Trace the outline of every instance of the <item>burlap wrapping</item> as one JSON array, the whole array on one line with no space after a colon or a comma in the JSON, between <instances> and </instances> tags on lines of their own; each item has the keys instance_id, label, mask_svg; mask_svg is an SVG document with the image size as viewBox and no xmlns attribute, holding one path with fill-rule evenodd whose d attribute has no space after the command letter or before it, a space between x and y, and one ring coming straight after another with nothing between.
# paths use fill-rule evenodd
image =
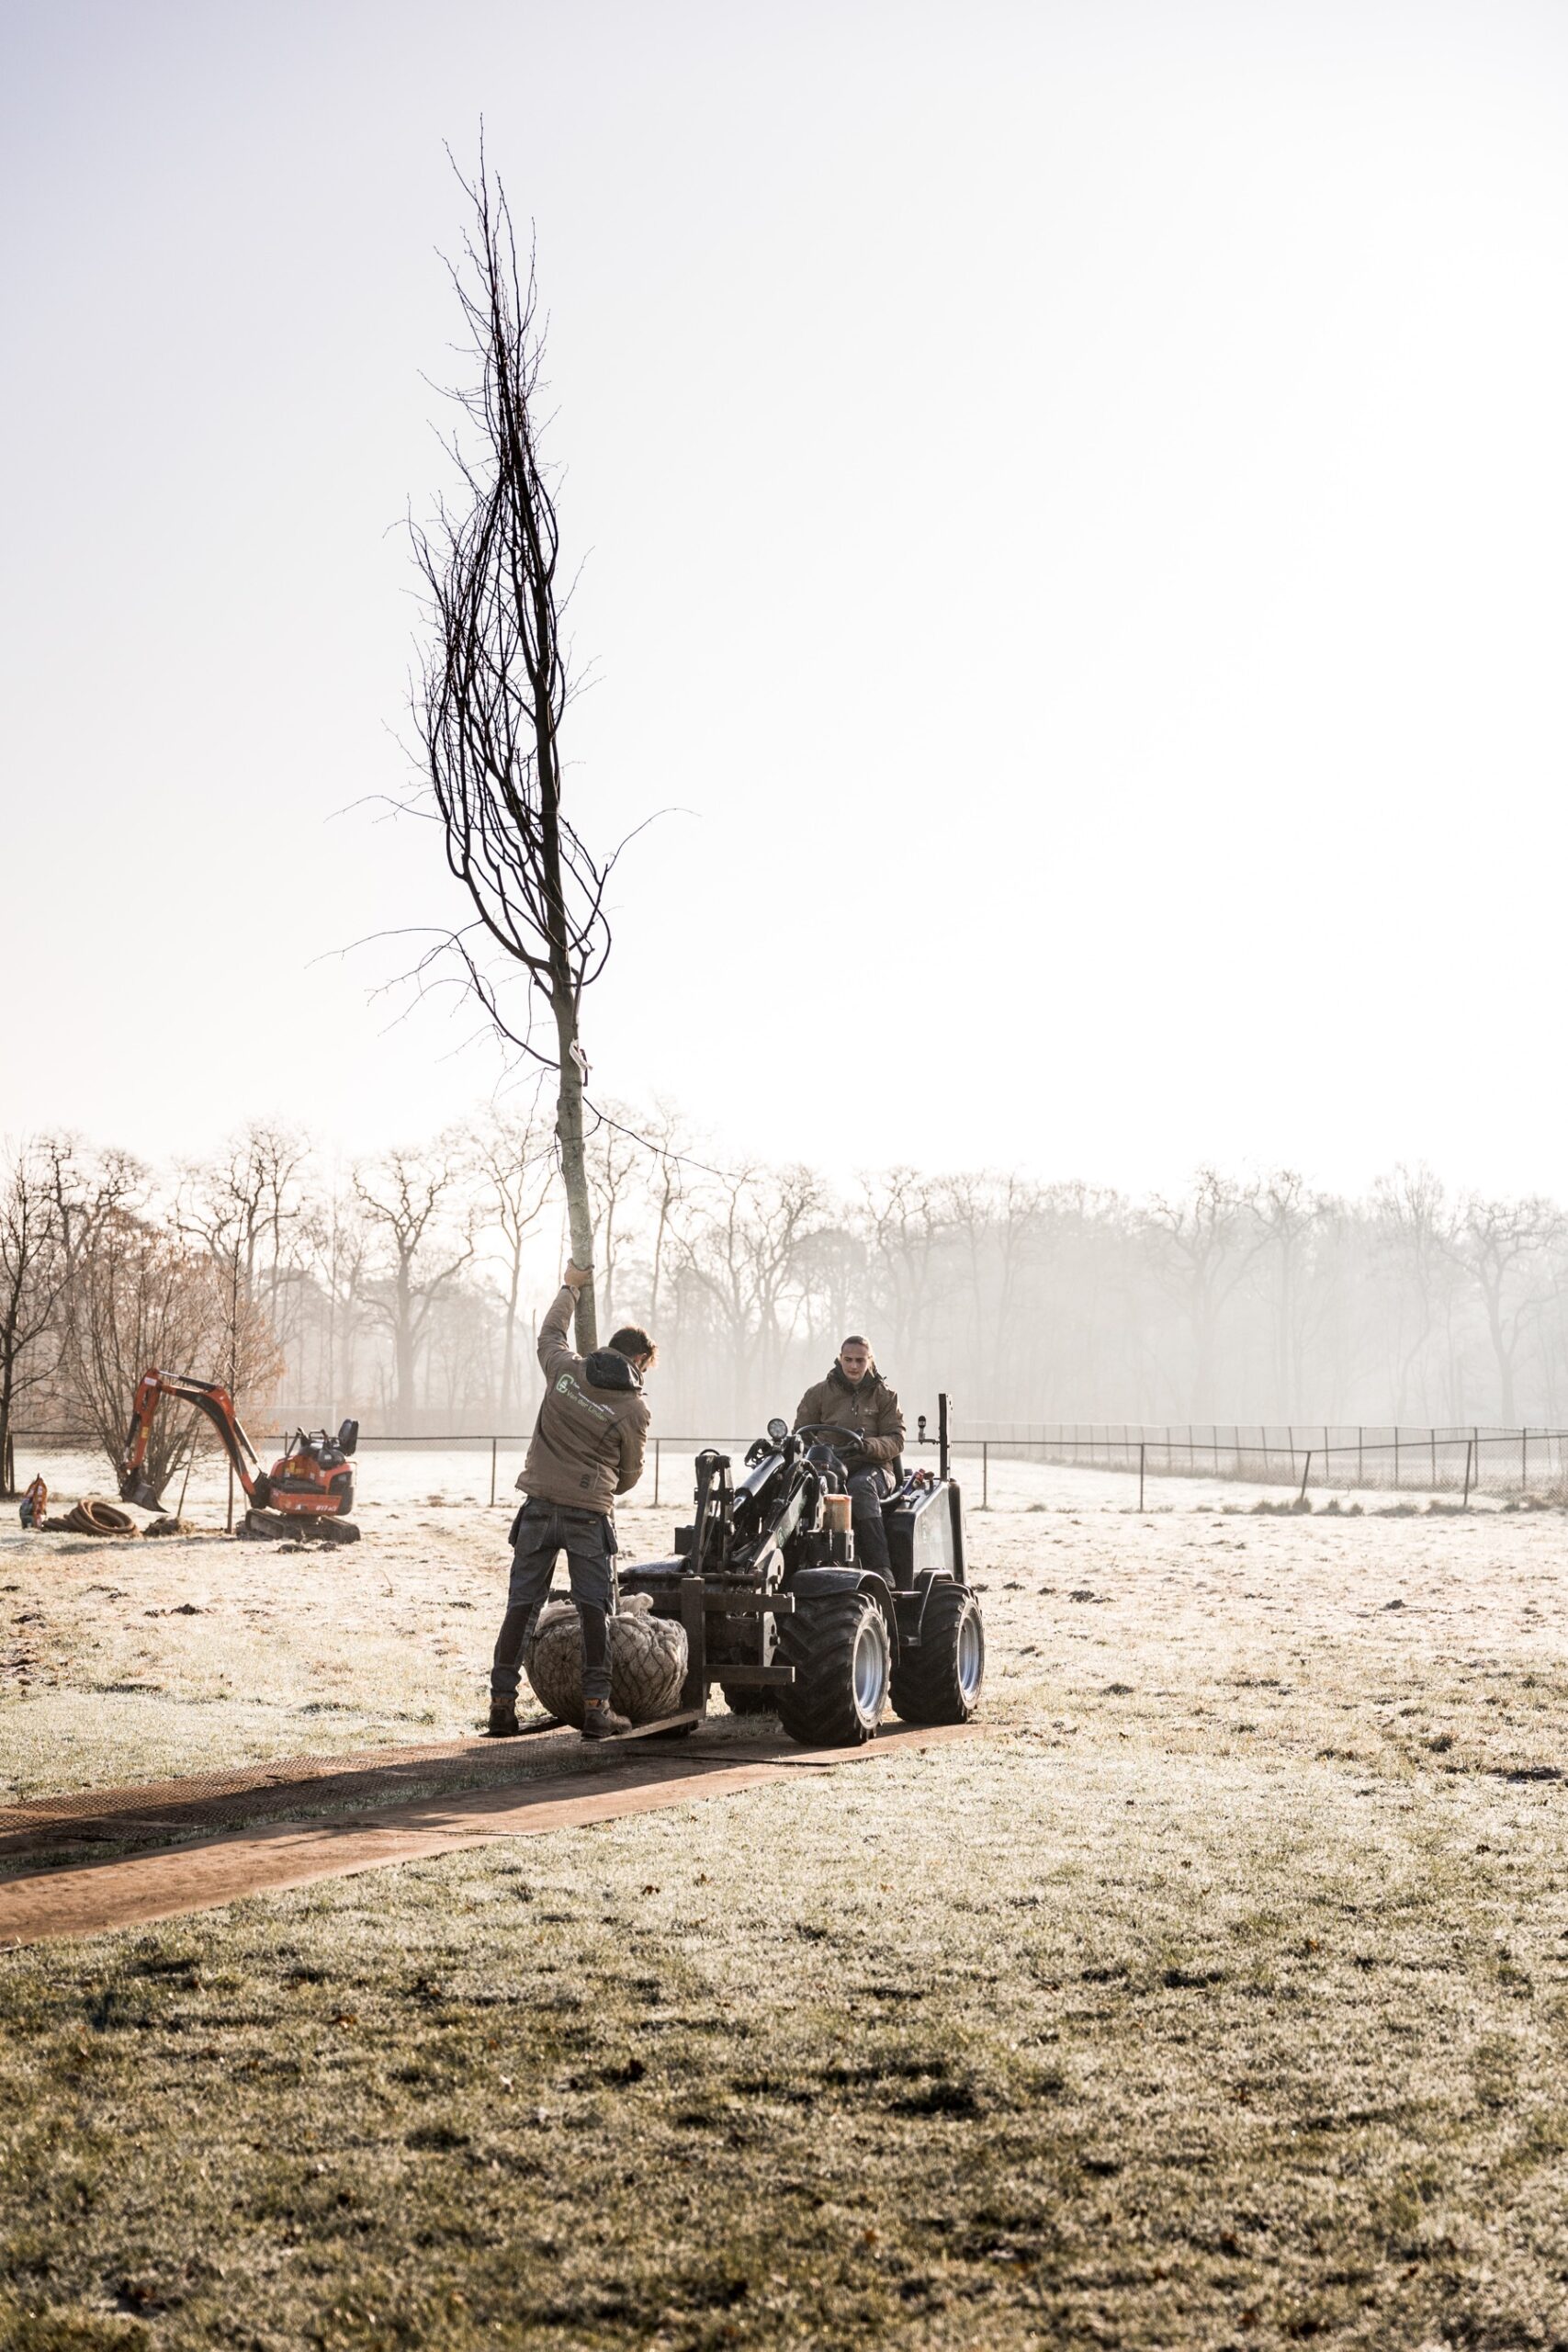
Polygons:
<instances>
[{"instance_id":1,"label":"burlap wrapping","mask_svg":"<svg viewBox=\"0 0 1568 2352\"><path fill-rule=\"evenodd\" d=\"M612 1706L634 1723L647 1723L675 1710L687 1670L688 1657L685 1631L678 1623L649 1614L647 1596L636 1596L610 1622ZM583 1720L581 1637L578 1612L570 1602L552 1602L542 1613L524 1662L527 1680L546 1710L580 1729Z\"/></svg>"}]
</instances>

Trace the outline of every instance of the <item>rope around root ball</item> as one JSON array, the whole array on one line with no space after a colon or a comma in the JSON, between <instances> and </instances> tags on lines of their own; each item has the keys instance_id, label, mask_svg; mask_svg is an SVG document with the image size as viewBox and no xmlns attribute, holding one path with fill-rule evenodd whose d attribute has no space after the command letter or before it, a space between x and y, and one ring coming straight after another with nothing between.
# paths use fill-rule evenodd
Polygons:
<instances>
[{"instance_id":1,"label":"rope around root ball","mask_svg":"<svg viewBox=\"0 0 1568 2352\"><path fill-rule=\"evenodd\" d=\"M674 1710L686 1675L688 1659L685 1632L678 1623L649 1614L644 1610L623 1610L610 1620L611 1704L633 1723L648 1723ZM540 1618L524 1663L528 1681L546 1710L561 1720L581 1729L584 1715L581 1624L575 1606L552 1604Z\"/></svg>"}]
</instances>

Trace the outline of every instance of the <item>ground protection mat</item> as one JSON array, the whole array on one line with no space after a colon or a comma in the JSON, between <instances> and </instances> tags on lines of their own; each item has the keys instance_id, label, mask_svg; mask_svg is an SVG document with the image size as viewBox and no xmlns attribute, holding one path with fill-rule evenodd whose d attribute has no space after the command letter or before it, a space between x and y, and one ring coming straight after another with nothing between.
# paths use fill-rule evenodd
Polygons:
<instances>
[{"instance_id":1,"label":"ground protection mat","mask_svg":"<svg viewBox=\"0 0 1568 2352\"><path fill-rule=\"evenodd\" d=\"M800 1770L827 1770L980 1735L980 1725L893 1729L863 1747L759 1755L755 1749L671 1752L655 1758L627 1748L597 1769L546 1777L307 1823L273 1823L157 1851L33 1873L0 1883L0 1949L154 1922L242 1899L513 1838L586 1825L781 1782Z\"/></svg>"},{"instance_id":2,"label":"ground protection mat","mask_svg":"<svg viewBox=\"0 0 1568 2352\"><path fill-rule=\"evenodd\" d=\"M0 1805L0 1867L28 1858L76 1859L72 1849L105 1844L166 1843L172 1835L392 1801L398 1797L517 1780L561 1769L562 1753L582 1755L578 1734L564 1729L514 1742L481 1738L274 1758L261 1765L234 1768L156 1782L73 1792Z\"/></svg>"}]
</instances>

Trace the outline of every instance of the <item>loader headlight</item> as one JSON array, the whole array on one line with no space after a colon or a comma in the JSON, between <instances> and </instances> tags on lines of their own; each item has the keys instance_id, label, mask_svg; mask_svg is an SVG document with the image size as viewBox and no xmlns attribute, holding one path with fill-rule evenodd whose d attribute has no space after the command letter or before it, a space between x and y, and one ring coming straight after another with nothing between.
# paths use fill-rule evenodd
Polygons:
<instances>
[{"instance_id":1,"label":"loader headlight","mask_svg":"<svg viewBox=\"0 0 1568 2352\"><path fill-rule=\"evenodd\" d=\"M789 1434L788 1426L784 1420L775 1417L767 1423L766 1434L770 1442L775 1446L783 1445Z\"/></svg>"}]
</instances>

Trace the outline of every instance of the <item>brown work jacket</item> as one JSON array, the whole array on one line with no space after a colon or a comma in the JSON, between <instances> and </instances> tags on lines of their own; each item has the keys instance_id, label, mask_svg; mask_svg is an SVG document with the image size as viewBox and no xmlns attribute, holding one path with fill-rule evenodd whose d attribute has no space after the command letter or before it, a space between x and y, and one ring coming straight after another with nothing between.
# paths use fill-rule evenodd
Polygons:
<instances>
[{"instance_id":1,"label":"brown work jacket","mask_svg":"<svg viewBox=\"0 0 1568 2352\"><path fill-rule=\"evenodd\" d=\"M540 1327L537 1355L547 1385L523 1471L515 1485L530 1497L556 1505L613 1515L615 1498L635 1487L641 1476L650 1416L638 1375L629 1360L613 1350L597 1350L585 1360L572 1351L568 1339L576 1294L564 1284Z\"/></svg>"},{"instance_id":2,"label":"brown work jacket","mask_svg":"<svg viewBox=\"0 0 1568 2352\"><path fill-rule=\"evenodd\" d=\"M852 1385L836 1362L826 1378L807 1390L797 1408L794 1427L798 1430L807 1423L823 1423L865 1432L865 1458L883 1466L891 1465L902 1453L906 1428L897 1395L874 1368Z\"/></svg>"}]
</instances>

